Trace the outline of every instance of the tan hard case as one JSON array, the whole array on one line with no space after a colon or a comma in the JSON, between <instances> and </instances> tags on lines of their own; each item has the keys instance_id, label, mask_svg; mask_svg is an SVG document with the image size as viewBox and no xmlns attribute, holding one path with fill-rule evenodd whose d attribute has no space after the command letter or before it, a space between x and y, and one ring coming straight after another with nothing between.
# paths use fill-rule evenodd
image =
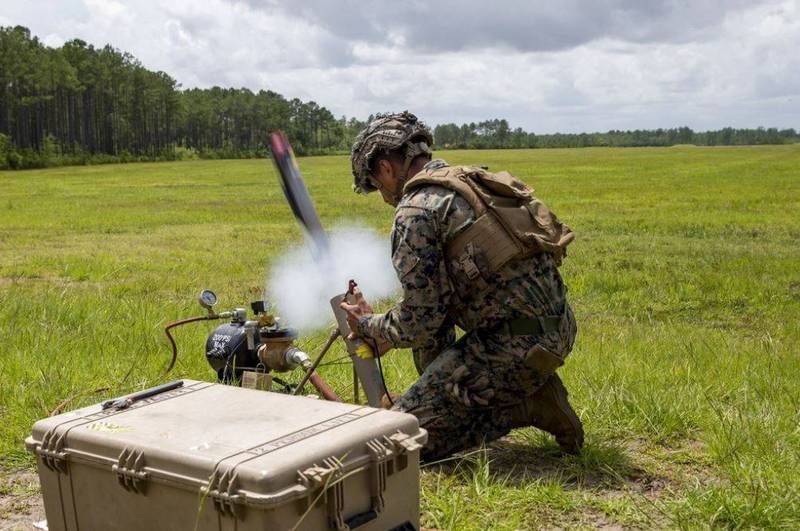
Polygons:
<instances>
[{"instance_id":1,"label":"tan hard case","mask_svg":"<svg viewBox=\"0 0 800 531\"><path fill-rule=\"evenodd\" d=\"M410 530L419 528L419 449L428 436L412 415L368 407L188 380L184 380L184 386L135 403L125 410L103 409L97 405L38 421L25 445L36 455L49 530L259 530L306 529Z\"/></svg>"}]
</instances>

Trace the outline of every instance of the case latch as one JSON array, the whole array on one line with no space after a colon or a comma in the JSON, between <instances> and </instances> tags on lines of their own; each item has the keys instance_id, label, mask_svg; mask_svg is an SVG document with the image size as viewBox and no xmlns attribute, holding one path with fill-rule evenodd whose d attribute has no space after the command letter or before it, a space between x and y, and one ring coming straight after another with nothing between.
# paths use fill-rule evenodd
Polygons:
<instances>
[{"instance_id":1,"label":"case latch","mask_svg":"<svg viewBox=\"0 0 800 531\"><path fill-rule=\"evenodd\" d=\"M343 515L344 505L344 488L341 476L342 463L334 457L323 459L322 466L316 464L298 473L299 477L299 482L311 491L322 488L326 499L329 522L329 527L337 531L349 531L350 527L346 523Z\"/></svg>"},{"instance_id":2,"label":"case latch","mask_svg":"<svg viewBox=\"0 0 800 531\"><path fill-rule=\"evenodd\" d=\"M388 437L390 441L394 444L395 450L399 454L417 451L422 448L422 445L413 437L405 433L398 431L398 432Z\"/></svg>"},{"instance_id":3,"label":"case latch","mask_svg":"<svg viewBox=\"0 0 800 531\"><path fill-rule=\"evenodd\" d=\"M236 482L237 484L237 475L229 470L226 470L222 475L218 475L216 471L212 476L208 487L201 488L201 492L212 500L216 509L223 515L229 515L237 518L241 516L241 509L240 504L242 500L242 496L237 493Z\"/></svg>"},{"instance_id":4,"label":"case latch","mask_svg":"<svg viewBox=\"0 0 800 531\"><path fill-rule=\"evenodd\" d=\"M50 470L67 474L68 472L67 462L68 454L63 451L64 443L64 434L58 435L55 430L51 429L43 436L41 444L37 447L36 452L42 459L45 466Z\"/></svg>"},{"instance_id":5,"label":"case latch","mask_svg":"<svg viewBox=\"0 0 800 531\"><path fill-rule=\"evenodd\" d=\"M372 494L372 508L375 513L379 513L383 511L385 505L383 494L386 489L386 481L389 474L388 468L388 464L394 453L378 439L374 439L367 442L367 447L371 455L373 461Z\"/></svg>"},{"instance_id":6,"label":"case latch","mask_svg":"<svg viewBox=\"0 0 800 531\"><path fill-rule=\"evenodd\" d=\"M324 486L328 481L330 477L336 470L339 466L330 467L314 465L298 473L298 482L309 489L313 489Z\"/></svg>"},{"instance_id":7,"label":"case latch","mask_svg":"<svg viewBox=\"0 0 800 531\"><path fill-rule=\"evenodd\" d=\"M144 493L146 486L146 481L149 476L148 472L144 471L145 462L143 451L132 449L126 447L121 453L116 464L112 465L112 472L116 474L118 482L124 489L137 493Z\"/></svg>"}]
</instances>

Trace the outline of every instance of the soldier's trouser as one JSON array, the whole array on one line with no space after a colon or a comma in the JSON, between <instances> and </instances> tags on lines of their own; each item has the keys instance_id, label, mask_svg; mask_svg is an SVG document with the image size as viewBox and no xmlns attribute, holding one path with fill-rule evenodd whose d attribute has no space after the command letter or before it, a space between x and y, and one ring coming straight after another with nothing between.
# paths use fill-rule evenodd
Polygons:
<instances>
[{"instance_id":1,"label":"soldier's trouser","mask_svg":"<svg viewBox=\"0 0 800 531\"><path fill-rule=\"evenodd\" d=\"M420 426L428 431L429 440L422 452L422 459L429 462L501 437L511 430L513 409L542 386L558 365L531 363L531 355L544 350L562 361L572 349L576 333L576 324L571 309L567 308L560 330L540 336L515 336L477 331L469 332L430 361L418 380L395 404L394 409L410 413L419 418Z\"/></svg>"},{"instance_id":2,"label":"soldier's trouser","mask_svg":"<svg viewBox=\"0 0 800 531\"><path fill-rule=\"evenodd\" d=\"M525 356L537 342L528 336L516 337L489 335L479 337L478 333L470 332L438 355L426 368L418 380L395 404L394 409L414 414L419 420L421 427L428 431L429 440L422 452L422 459L429 462L498 438L508 433L511 428L511 409L541 386L550 374L540 374L524 364Z\"/></svg>"}]
</instances>

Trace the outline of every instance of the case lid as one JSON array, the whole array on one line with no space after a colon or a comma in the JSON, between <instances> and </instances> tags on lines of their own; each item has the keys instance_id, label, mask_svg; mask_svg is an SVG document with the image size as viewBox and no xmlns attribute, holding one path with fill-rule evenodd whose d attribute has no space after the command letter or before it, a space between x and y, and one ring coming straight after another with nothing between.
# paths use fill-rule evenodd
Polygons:
<instances>
[{"instance_id":1,"label":"case lid","mask_svg":"<svg viewBox=\"0 0 800 531\"><path fill-rule=\"evenodd\" d=\"M195 489L200 485L216 496L222 493L233 501L270 507L308 495L310 491L324 484L331 476L395 455L418 450L428 436L413 415L368 407L184 379L184 386L135 403L125 410L103 410L97 405L38 421L33 427L33 433L26 443L30 449L54 465L75 460L112 465L112 470L126 480L166 480Z\"/></svg>"}]
</instances>

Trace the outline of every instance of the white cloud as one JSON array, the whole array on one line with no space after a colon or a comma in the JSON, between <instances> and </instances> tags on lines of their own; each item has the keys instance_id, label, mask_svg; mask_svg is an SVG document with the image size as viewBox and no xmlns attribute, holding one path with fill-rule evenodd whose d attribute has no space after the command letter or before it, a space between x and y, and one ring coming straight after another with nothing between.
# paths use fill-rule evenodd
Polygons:
<instances>
[{"instance_id":1,"label":"white cloud","mask_svg":"<svg viewBox=\"0 0 800 531\"><path fill-rule=\"evenodd\" d=\"M92 18L106 20L116 20L118 21L125 18L128 11L127 7L119 2L112 0L85 0L84 2L91 14Z\"/></svg>"},{"instance_id":2,"label":"white cloud","mask_svg":"<svg viewBox=\"0 0 800 531\"><path fill-rule=\"evenodd\" d=\"M26 25L49 45L60 45L65 39L80 38L99 46L109 43L134 55L149 68L169 72L185 87L219 85L271 89L290 97L315 100L337 114L365 118L369 113L409 108L431 123L475 121L505 116L513 125L540 132L690 126L700 129L734 126L800 127L800 11L800 0L765 1L761 3L701 0L694 2L603 0L599 2L568 1L556 11L539 2L476 2L472 8L462 1L456 10L446 2L406 2L401 10L396 2L271 0L230 3L222 0L85 0L12 2L1 0L3 23Z\"/></svg>"}]
</instances>

